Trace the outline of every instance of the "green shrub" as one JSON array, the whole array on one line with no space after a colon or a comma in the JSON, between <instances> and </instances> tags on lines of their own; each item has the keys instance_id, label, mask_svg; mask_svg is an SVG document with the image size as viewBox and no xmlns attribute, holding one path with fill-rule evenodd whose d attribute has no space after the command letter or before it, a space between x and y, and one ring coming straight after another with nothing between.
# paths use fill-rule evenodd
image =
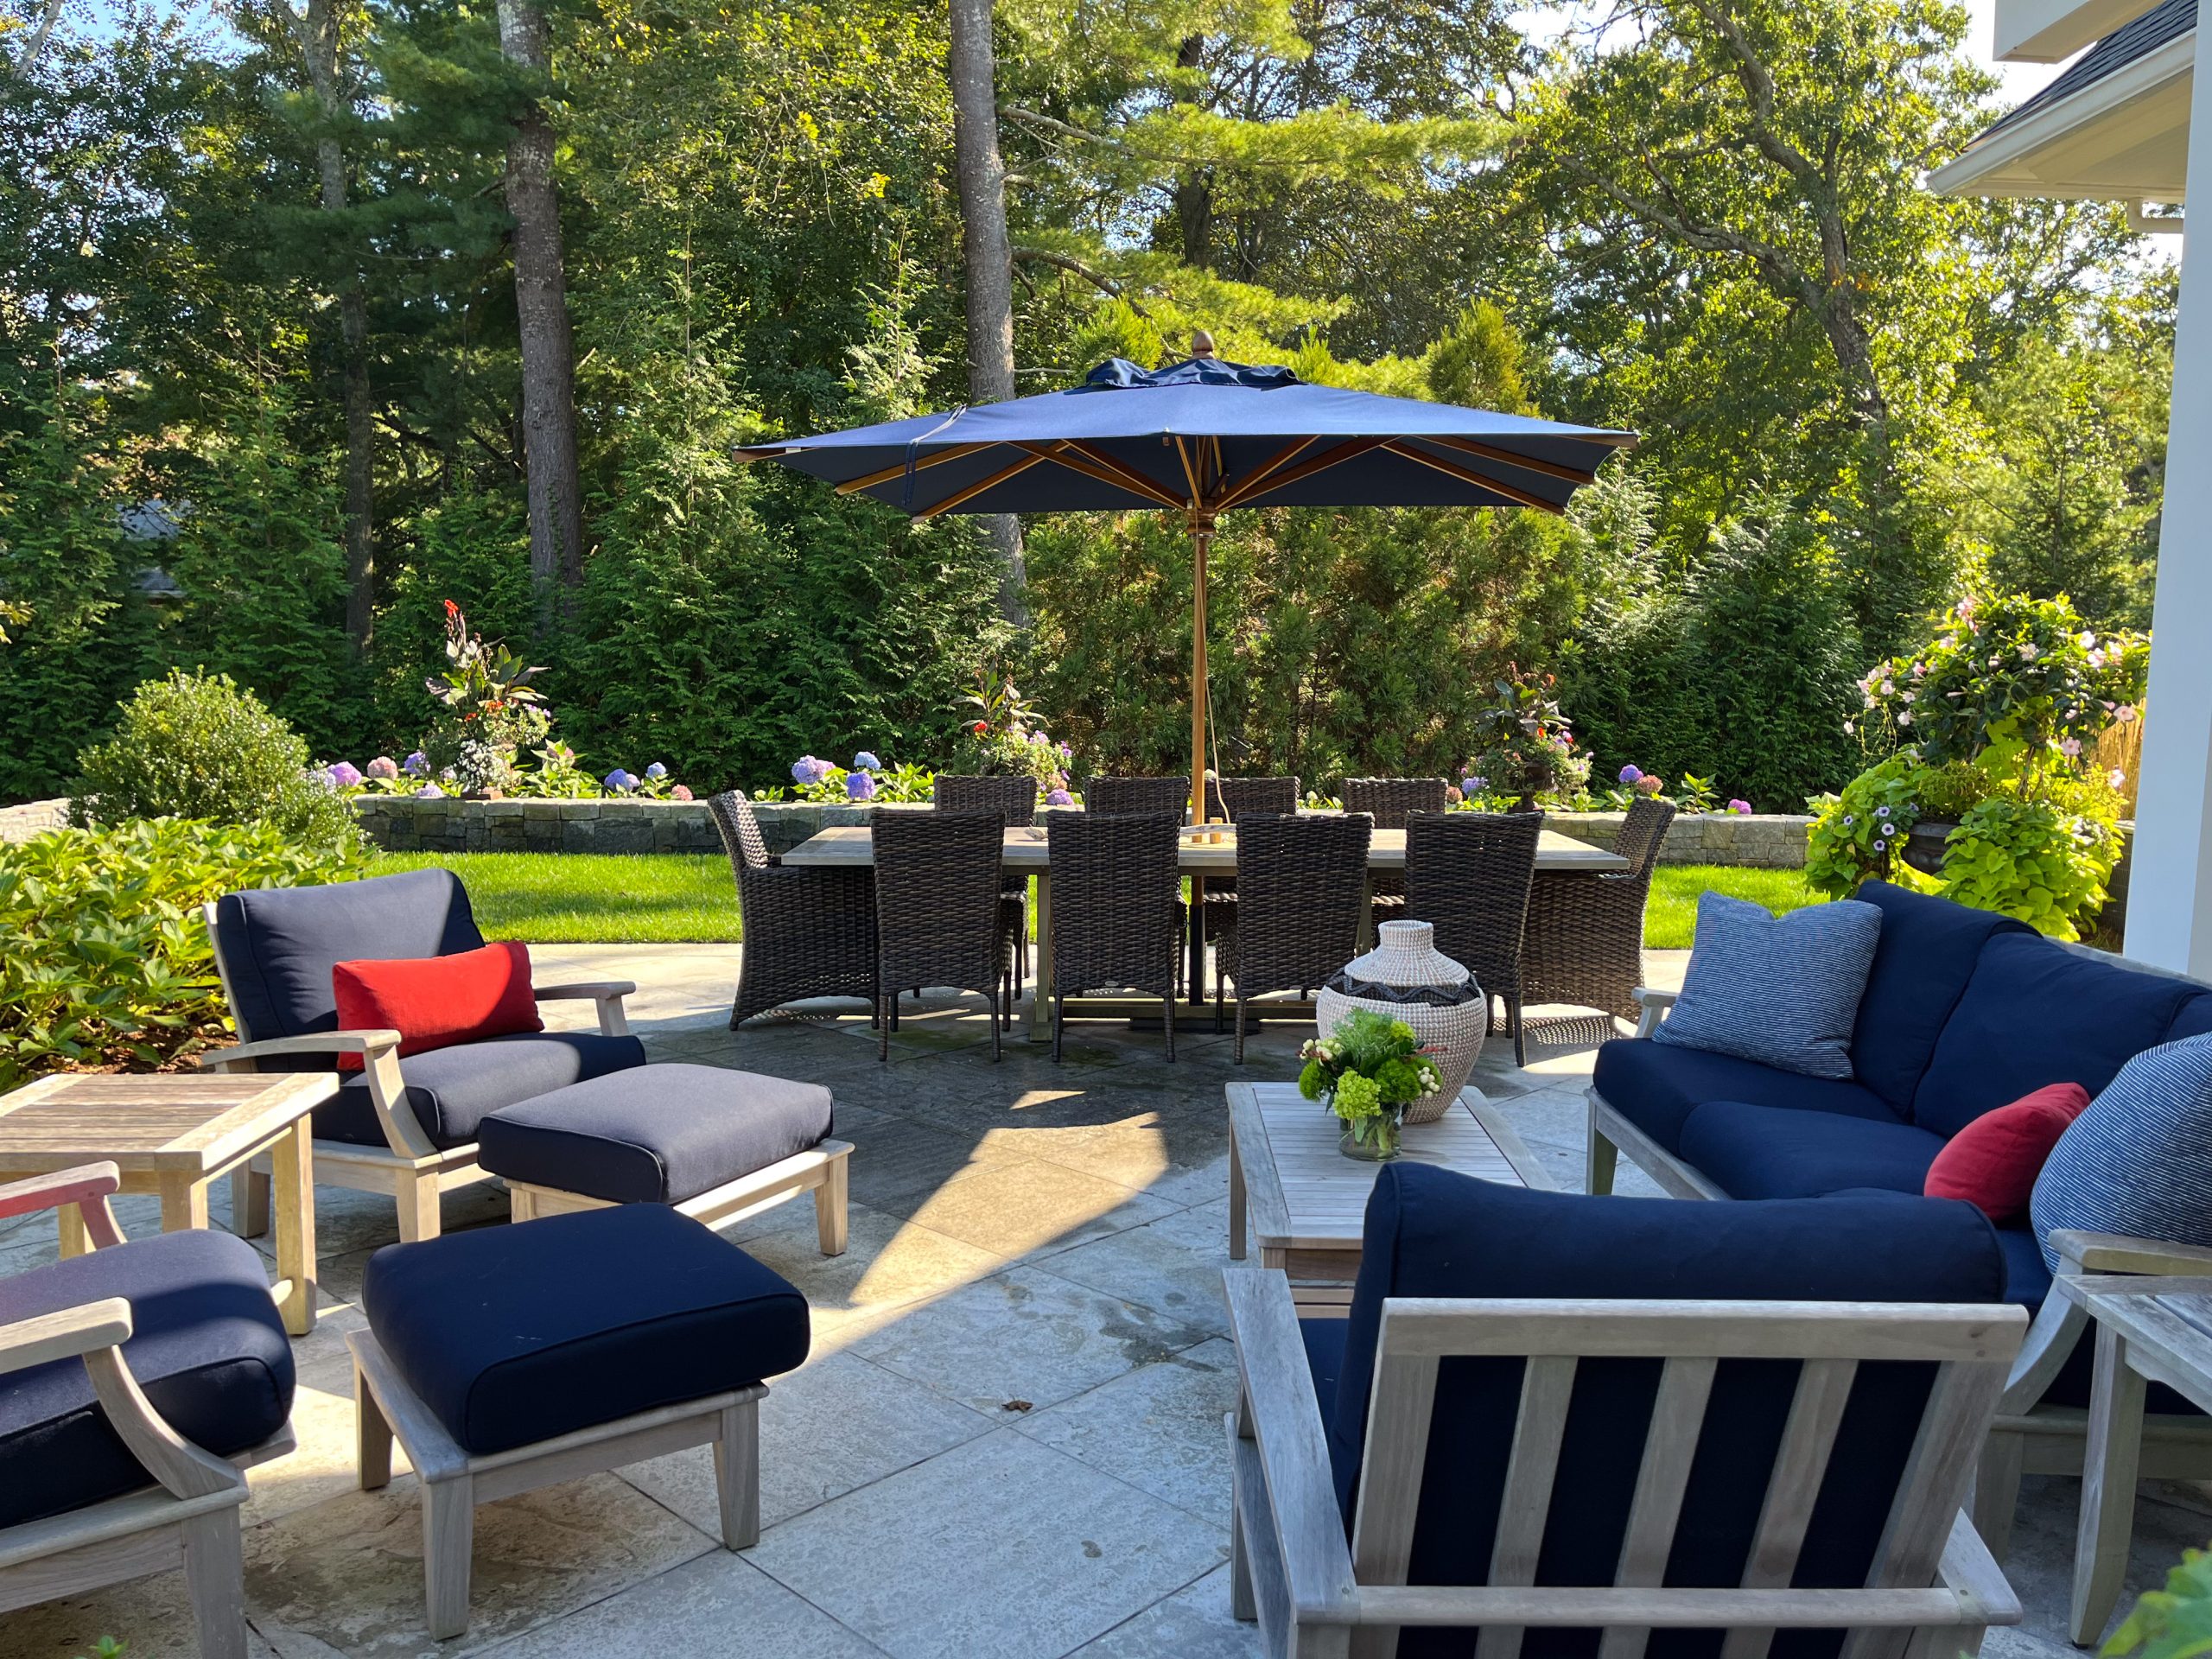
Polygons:
<instances>
[{"instance_id":1,"label":"green shrub","mask_svg":"<svg viewBox=\"0 0 2212 1659\"><path fill-rule=\"evenodd\" d=\"M318 884L360 874L353 855L309 849L270 823L239 827L166 817L96 829L60 829L0 849L0 925L10 944L0 958L0 1090L14 1087L31 1076L69 1065L119 1063L134 1067L162 1065L219 1028L225 1012L200 906L226 892L248 888Z\"/></svg>"},{"instance_id":2,"label":"green shrub","mask_svg":"<svg viewBox=\"0 0 2212 1659\"><path fill-rule=\"evenodd\" d=\"M227 677L189 674L181 671L140 686L125 704L112 735L79 755L80 777L71 808L75 823L116 824L132 818L178 817L237 825L269 824L308 850L340 856L352 849L358 837L350 806L313 772L307 746L285 721Z\"/></svg>"},{"instance_id":3,"label":"green shrub","mask_svg":"<svg viewBox=\"0 0 2212 1659\"><path fill-rule=\"evenodd\" d=\"M2077 925L2093 918L2107 900L2107 884L2121 853L2121 840L2112 823L2094 817L2067 813L2049 803L1998 796L1971 807L1948 838L1943 869L1945 895L1964 904L2013 916L2047 935L2071 941L2081 938Z\"/></svg>"}]
</instances>

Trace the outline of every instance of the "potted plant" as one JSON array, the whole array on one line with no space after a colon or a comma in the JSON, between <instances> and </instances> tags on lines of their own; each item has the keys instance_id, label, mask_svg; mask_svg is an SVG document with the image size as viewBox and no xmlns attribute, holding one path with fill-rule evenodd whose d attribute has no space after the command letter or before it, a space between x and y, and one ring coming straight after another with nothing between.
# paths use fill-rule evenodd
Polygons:
<instances>
[{"instance_id":1,"label":"potted plant","mask_svg":"<svg viewBox=\"0 0 2212 1659\"><path fill-rule=\"evenodd\" d=\"M529 682L545 671L517 657L505 643L488 644L470 627L461 609L450 599L445 602L448 669L426 679L426 690L441 706L441 715L422 745L430 765L442 777L449 772L465 796L498 799L518 781L517 754L523 747L544 741L550 721L541 695Z\"/></svg>"},{"instance_id":2,"label":"potted plant","mask_svg":"<svg viewBox=\"0 0 2212 1659\"><path fill-rule=\"evenodd\" d=\"M1588 784L1590 758L1578 752L1570 723L1551 694L1555 677L1525 675L1510 664L1506 677L1496 682L1497 701L1478 715L1481 745L1465 769L1464 794L1479 792L1511 797L1515 810L1535 811L1543 798L1574 795Z\"/></svg>"},{"instance_id":3,"label":"potted plant","mask_svg":"<svg viewBox=\"0 0 2212 1659\"><path fill-rule=\"evenodd\" d=\"M1329 1035L1309 1039L1301 1050L1300 1092L1307 1098L1323 1103L1345 1124L1339 1147L1345 1156L1366 1161L1387 1161L1397 1155L1405 1108L1437 1092L1443 1086L1440 1073L1408 1024L1372 1009L1356 1008L1338 1023Z\"/></svg>"},{"instance_id":4,"label":"potted plant","mask_svg":"<svg viewBox=\"0 0 2212 1659\"><path fill-rule=\"evenodd\" d=\"M961 702L975 712L969 719L962 746L970 768L983 775L1030 775L1044 791L1065 791L1068 782L1065 769L1072 759L1070 746L1051 741L1040 712L1021 695L1009 677L987 669L979 675L976 692L963 696Z\"/></svg>"}]
</instances>

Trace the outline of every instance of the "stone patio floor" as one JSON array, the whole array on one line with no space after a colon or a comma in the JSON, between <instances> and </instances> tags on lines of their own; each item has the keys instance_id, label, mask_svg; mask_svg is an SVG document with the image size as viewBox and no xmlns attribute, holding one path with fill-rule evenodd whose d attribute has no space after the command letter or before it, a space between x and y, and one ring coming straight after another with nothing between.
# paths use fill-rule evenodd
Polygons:
<instances>
[{"instance_id":1,"label":"stone patio floor","mask_svg":"<svg viewBox=\"0 0 2212 1659\"><path fill-rule=\"evenodd\" d=\"M252 1471L245 1548L254 1654L294 1659L494 1651L506 1659L683 1655L689 1659L1128 1659L1256 1655L1257 1637L1228 1614L1228 1485L1221 1425L1236 1383L1217 1284L1226 1257L1225 1082L1289 1076L1299 1032L1279 1024L1253 1039L1241 1071L1209 1027L1184 1036L1172 1066L1154 1033L1103 1025L1072 1028L1065 1065L1020 1039L994 1066L979 999L934 998L903 1022L887 1066L863 1019L823 1013L726 1030L734 947L537 948L542 978L634 978L633 1022L657 1059L730 1065L820 1081L836 1091L838 1135L853 1141L849 1253L823 1259L804 1199L730 1233L805 1291L814 1312L814 1354L763 1406L763 1538L741 1557L718 1548L709 1456L700 1449L480 1509L470 1631L439 1645L423 1632L418 1499L411 1476L376 1494L354 1490L347 1332L368 1254L397 1236L390 1203L326 1186L318 1191L322 1302L317 1331L298 1343L297 1453ZM194 1651L179 1573L0 1617L3 1659L70 1659L112 1635L137 1659ZM1532 1047L1524 1071L1495 1042L1475 1076L1564 1187L1581 1186L1588 1047ZM2030 1480L2009 1570L2029 1609L2024 1628L1990 1635L1994 1659L2071 1653L2063 1637L2077 1484ZM2212 1502L2196 1486L2145 1489L2130 1596L2212 1533ZM53 1257L50 1222L0 1230L0 1274ZM488 1185L447 1197L446 1227L505 1224L505 1195ZM127 1234L158 1228L150 1199L118 1205ZM1654 981L1677 983L1684 953L1652 953ZM1623 1162L1623 1191L1653 1191Z\"/></svg>"}]
</instances>

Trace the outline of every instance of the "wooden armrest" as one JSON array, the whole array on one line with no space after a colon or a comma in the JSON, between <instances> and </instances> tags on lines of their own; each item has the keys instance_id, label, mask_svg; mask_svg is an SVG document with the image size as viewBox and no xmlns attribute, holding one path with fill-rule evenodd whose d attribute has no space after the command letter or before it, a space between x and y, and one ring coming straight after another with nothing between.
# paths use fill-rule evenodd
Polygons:
<instances>
[{"instance_id":1,"label":"wooden armrest","mask_svg":"<svg viewBox=\"0 0 2212 1659\"><path fill-rule=\"evenodd\" d=\"M2183 1276L2212 1274L2212 1249L2122 1236L2060 1229L2049 1234L2049 1243L2060 1257L2063 1269L2084 1274L2113 1273Z\"/></svg>"},{"instance_id":2,"label":"wooden armrest","mask_svg":"<svg viewBox=\"0 0 2212 1659\"><path fill-rule=\"evenodd\" d=\"M1231 1268L1223 1276L1243 1395L1240 1419L1256 1441L1272 1514L1254 1519L1272 1526L1293 1605L1308 1611L1346 1602L1357 1592L1352 1564L1332 1480L1331 1464L1309 1365L1287 1277L1281 1270Z\"/></svg>"},{"instance_id":3,"label":"wooden armrest","mask_svg":"<svg viewBox=\"0 0 2212 1659\"><path fill-rule=\"evenodd\" d=\"M621 1001L637 991L635 982L616 981L598 982L580 982L534 988L537 1001L591 999L596 1002L602 1035L628 1035L629 1027Z\"/></svg>"},{"instance_id":4,"label":"wooden armrest","mask_svg":"<svg viewBox=\"0 0 2212 1659\"><path fill-rule=\"evenodd\" d=\"M130 1338L134 1329L130 1305L123 1298L110 1298L0 1326L0 1374L9 1373L100 1350L113 1349Z\"/></svg>"},{"instance_id":5,"label":"wooden armrest","mask_svg":"<svg viewBox=\"0 0 2212 1659\"><path fill-rule=\"evenodd\" d=\"M1631 991L1631 995L1640 1010L1635 1033L1637 1037L1648 1037L1680 999L1681 992L1639 986Z\"/></svg>"},{"instance_id":6,"label":"wooden armrest","mask_svg":"<svg viewBox=\"0 0 2212 1659\"><path fill-rule=\"evenodd\" d=\"M235 1064L267 1058L320 1054L355 1054L368 1058L395 1052L402 1040L401 1033L392 1029L371 1029L357 1031L338 1031L243 1043L199 1056L197 1063L201 1068L226 1068Z\"/></svg>"},{"instance_id":7,"label":"wooden armrest","mask_svg":"<svg viewBox=\"0 0 2212 1659\"><path fill-rule=\"evenodd\" d=\"M2024 1611L2018 1596L1967 1514L1963 1510L1955 1518L1937 1570L1943 1585L1967 1604L1967 1624L2004 1625L2021 1624Z\"/></svg>"},{"instance_id":8,"label":"wooden armrest","mask_svg":"<svg viewBox=\"0 0 2212 1659\"><path fill-rule=\"evenodd\" d=\"M0 1185L0 1218L25 1215L111 1195L119 1190L119 1170L114 1163L103 1161L44 1173Z\"/></svg>"}]
</instances>

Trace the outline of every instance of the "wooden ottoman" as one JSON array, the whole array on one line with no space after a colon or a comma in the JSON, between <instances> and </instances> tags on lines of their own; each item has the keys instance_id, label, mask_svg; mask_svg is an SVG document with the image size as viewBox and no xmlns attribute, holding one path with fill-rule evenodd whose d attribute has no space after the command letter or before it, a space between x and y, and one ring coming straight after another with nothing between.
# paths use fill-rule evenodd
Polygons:
<instances>
[{"instance_id":1,"label":"wooden ottoman","mask_svg":"<svg viewBox=\"0 0 2212 1659\"><path fill-rule=\"evenodd\" d=\"M385 1247L368 1263L362 1299L370 1329L348 1335L356 1377L359 1485L369 1491L389 1484L393 1438L404 1447L422 1485L428 1630L438 1640L461 1635L467 1623L474 1505L702 1444L713 1444L723 1542L732 1551L751 1547L759 1538L758 1404L769 1377L803 1364L811 1341L807 1303L792 1285L698 1223L658 1205L628 1205Z\"/></svg>"},{"instance_id":2,"label":"wooden ottoman","mask_svg":"<svg viewBox=\"0 0 2212 1659\"><path fill-rule=\"evenodd\" d=\"M740 1220L809 1190L813 1192L821 1253L841 1255L847 1247L847 1165L850 1144L832 1139L833 1096L820 1085L723 1068L674 1063L647 1065L586 1080L488 1114L479 1126L479 1166L507 1181L512 1221L622 1204L658 1204L711 1225Z\"/></svg>"}]
</instances>

